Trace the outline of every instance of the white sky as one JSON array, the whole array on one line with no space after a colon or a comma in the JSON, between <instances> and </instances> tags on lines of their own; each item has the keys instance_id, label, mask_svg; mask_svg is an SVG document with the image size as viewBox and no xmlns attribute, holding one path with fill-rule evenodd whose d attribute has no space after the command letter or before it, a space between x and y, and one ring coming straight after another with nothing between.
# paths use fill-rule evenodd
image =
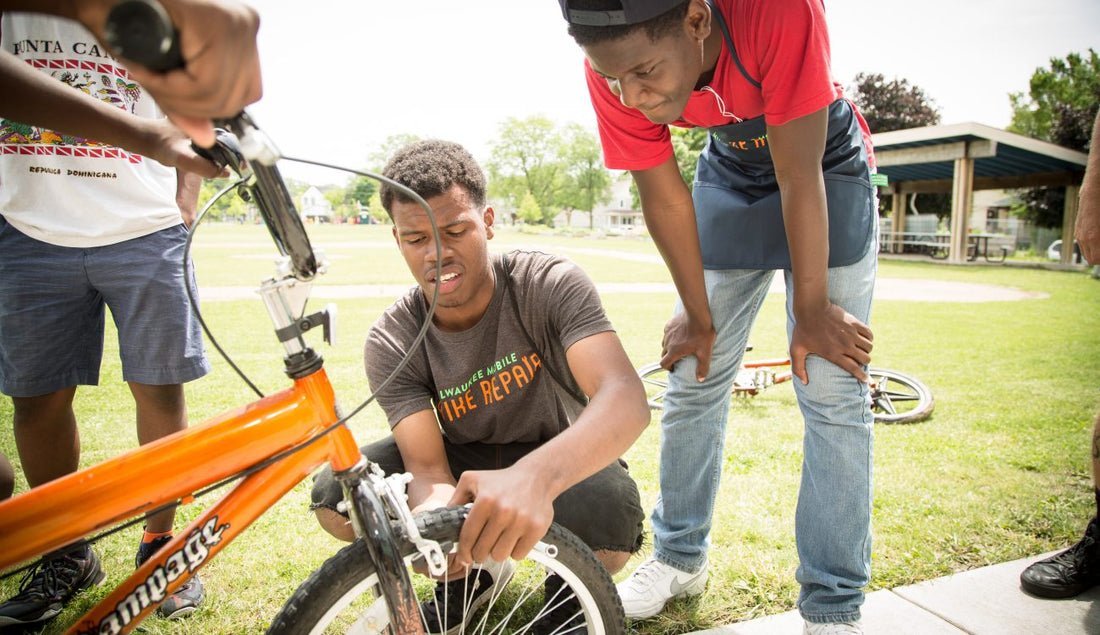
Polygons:
<instances>
[{"instance_id":1,"label":"white sky","mask_svg":"<svg viewBox=\"0 0 1100 635\"><path fill-rule=\"evenodd\" d=\"M582 55L567 33L555 0L248 0L261 13L260 50L264 76L264 98L249 110L285 154L362 169L387 136L404 133L448 139L464 144L479 160L487 159L489 143L507 118L543 114L558 123L577 122L596 130L581 71ZM1100 0L825 0L832 45L834 76L846 87L860 71L907 79L936 101L945 124L973 121L1001 128L1010 122L1009 92L1026 91L1032 73L1052 58L1100 47ZM344 182L345 174L286 165L286 175L323 182Z\"/></svg>"}]
</instances>

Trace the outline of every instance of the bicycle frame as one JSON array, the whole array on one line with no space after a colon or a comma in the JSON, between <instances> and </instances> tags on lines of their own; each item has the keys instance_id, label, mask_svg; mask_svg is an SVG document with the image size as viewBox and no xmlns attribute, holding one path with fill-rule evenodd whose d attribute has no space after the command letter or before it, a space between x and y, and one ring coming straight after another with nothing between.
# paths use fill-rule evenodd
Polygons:
<instances>
[{"instance_id":1,"label":"bicycle frame","mask_svg":"<svg viewBox=\"0 0 1100 635\"><path fill-rule=\"evenodd\" d=\"M273 152L270 165L247 165L242 156L227 156L232 167L247 180L283 257L275 277L264 282L259 291L286 352L287 373L294 379L293 386L96 465L55 480L0 503L0 570L72 544L92 533L193 497L193 493L242 473L248 475L144 563L118 587L70 627L69 633L124 633L133 628L271 506L318 467L328 463L344 490L352 523L377 566L391 624L398 633L422 633L414 594L386 512L409 527L411 515L382 476L371 475L350 429L339 421L333 390L319 356L306 346L301 334L315 326L330 327L331 313L303 316L310 284L298 284L318 271L313 252L273 161L279 157ZM438 544L421 540L413 522L408 538L417 545L435 571L445 568ZM228 122L246 140L256 133L245 113ZM170 481L150 476L176 473Z\"/></svg>"},{"instance_id":2,"label":"bicycle frame","mask_svg":"<svg viewBox=\"0 0 1100 635\"><path fill-rule=\"evenodd\" d=\"M190 496L192 492L212 484L315 437L337 420L333 390L323 368L297 380L287 389L104 462L33 489L0 504L0 567L6 568L34 556L68 545L90 533ZM350 470L362 459L356 442L347 426L339 426L325 437L248 476L183 530L75 625L70 632L122 633L137 623L266 510L317 467L328 461L336 471ZM149 478L150 474L179 473L171 483Z\"/></svg>"},{"instance_id":3,"label":"bicycle frame","mask_svg":"<svg viewBox=\"0 0 1100 635\"><path fill-rule=\"evenodd\" d=\"M733 385L734 394L752 396L770 385L782 383L788 381L793 377L793 373L789 370L778 372L770 370L774 367L791 366L791 358L775 358L762 360L744 361Z\"/></svg>"}]
</instances>

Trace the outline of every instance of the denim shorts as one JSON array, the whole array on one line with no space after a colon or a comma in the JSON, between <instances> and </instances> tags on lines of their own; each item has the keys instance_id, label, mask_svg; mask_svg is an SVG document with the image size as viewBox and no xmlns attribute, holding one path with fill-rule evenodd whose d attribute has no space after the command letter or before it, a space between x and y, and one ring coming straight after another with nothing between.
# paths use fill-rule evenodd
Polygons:
<instances>
[{"instance_id":1,"label":"denim shorts","mask_svg":"<svg viewBox=\"0 0 1100 635\"><path fill-rule=\"evenodd\" d=\"M0 217L0 392L13 397L30 397L48 394L74 385L97 385L104 344L105 307L109 307L119 335L119 350L124 381L152 385L180 384L209 373L210 366L204 352L201 328L187 299L182 268L186 229L180 225L112 245L90 248L62 247L42 242L22 234ZM194 291L194 277L187 282Z\"/></svg>"},{"instance_id":2,"label":"denim shorts","mask_svg":"<svg viewBox=\"0 0 1100 635\"><path fill-rule=\"evenodd\" d=\"M644 516L636 483L629 475L625 461L620 459L562 493L554 502L554 522L575 534L594 551L603 550L635 553L642 547ZM467 470L487 470L507 468L540 445L536 443L497 445L477 443L454 444L444 439L444 447L455 479ZM380 466L386 474L404 472L403 461L393 436L362 447L363 456ZM328 466L315 477L311 509L324 508L336 511L337 504L343 500L343 492Z\"/></svg>"}]
</instances>

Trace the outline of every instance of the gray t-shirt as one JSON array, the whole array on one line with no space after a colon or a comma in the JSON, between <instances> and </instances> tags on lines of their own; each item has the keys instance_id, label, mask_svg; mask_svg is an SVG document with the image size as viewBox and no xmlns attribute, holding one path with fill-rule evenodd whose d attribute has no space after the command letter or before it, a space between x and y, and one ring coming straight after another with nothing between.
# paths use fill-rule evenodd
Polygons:
<instances>
[{"instance_id":1,"label":"gray t-shirt","mask_svg":"<svg viewBox=\"0 0 1100 635\"><path fill-rule=\"evenodd\" d=\"M430 326L424 340L394 380L377 395L392 429L405 417L426 409L434 409L444 433L452 443L482 442L496 444L546 441L568 426L584 407L556 382L543 364L551 364L554 372L575 393L581 392L568 368L565 351L576 342L595 334L612 330L592 281L576 264L565 258L536 252L514 251L505 256L519 316L537 347L533 349L516 318L512 297L506 292L504 266L499 258L492 259L497 281L493 297L480 323L465 331L451 334ZM368 333L364 352L366 371L373 391L384 381L405 355L424 321L427 304L421 289L416 287L385 311Z\"/></svg>"}]
</instances>

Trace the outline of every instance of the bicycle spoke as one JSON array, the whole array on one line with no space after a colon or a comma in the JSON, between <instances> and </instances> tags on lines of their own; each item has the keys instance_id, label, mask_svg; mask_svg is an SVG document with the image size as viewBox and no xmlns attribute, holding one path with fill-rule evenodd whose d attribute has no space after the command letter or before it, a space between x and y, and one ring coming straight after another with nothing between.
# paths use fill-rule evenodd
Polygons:
<instances>
[{"instance_id":1,"label":"bicycle spoke","mask_svg":"<svg viewBox=\"0 0 1100 635\"><path fill-rule=\"evenodd\" d=\"M889 398L884 398L880 397L875 400L875 405L878 409L891 415L897 414L897 411Z\"/></svg>"},{"instance_id":2,"label":"bicycle spoke","mask_svg":"<svg viewBox=\"0 0 1100 635\"><path fill-rule=\"evenodd\" d=\"M921 396L907 393L885 392L881 395L891 401L919 401L920 397Z\"/></svg>"}]
</instances>

